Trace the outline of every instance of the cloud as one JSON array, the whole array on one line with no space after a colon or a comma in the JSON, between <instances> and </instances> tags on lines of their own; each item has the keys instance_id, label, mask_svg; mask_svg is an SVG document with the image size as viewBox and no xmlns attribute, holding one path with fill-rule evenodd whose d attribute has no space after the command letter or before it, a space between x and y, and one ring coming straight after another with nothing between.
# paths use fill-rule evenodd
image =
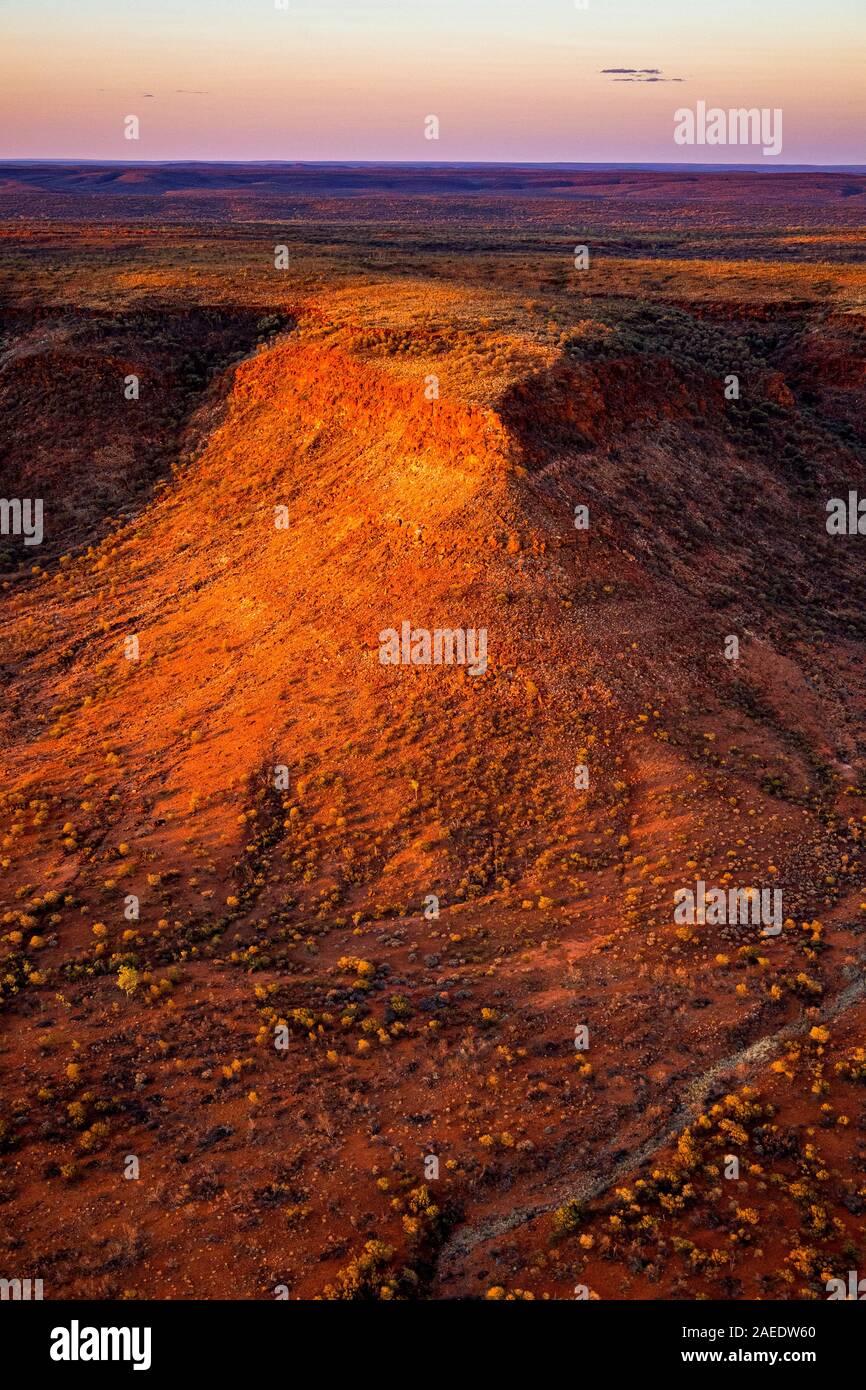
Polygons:
<instances>
[{"instance_id":1,"label":"cloud","mask_svg":"<svg viewBox=\"0 0 866 1390\"><path fill-rule=\"evenodd\" d=\"M655 68L640 69L620 67L603 69L601 73L612 77L614 81L625 82L681 82L685 79L679 77L666 77L662 75L662 70Z\"/></svg>"},{"instance_id":2,"label":"cloud","mask_svg":"<svg viewBox=\"0 0 866 1390\"><path fill-rule=\"evenodd\" d=\"M176 89L176 94L203 95L209 94L207 92L194 89Z\"/></svg>"}]
</instances>

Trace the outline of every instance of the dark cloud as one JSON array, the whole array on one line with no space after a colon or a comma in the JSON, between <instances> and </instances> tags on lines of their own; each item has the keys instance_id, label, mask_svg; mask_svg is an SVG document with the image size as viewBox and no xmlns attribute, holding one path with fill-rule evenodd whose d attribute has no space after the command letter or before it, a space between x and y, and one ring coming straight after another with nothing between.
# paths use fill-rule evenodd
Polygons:
<instances>
[{"instance_id":1,"label":"dark cloud","mask_svg":"<svg viewBox=\"0 0 866 1390\"><path fill-rule=\"evenodd\" d=\"M662 75L662 69L609 68L601 70L602 74L612 76L614 81L643 82L681 82L685 80L679 77L667 78Z\"/></svg>"}]
</instances>

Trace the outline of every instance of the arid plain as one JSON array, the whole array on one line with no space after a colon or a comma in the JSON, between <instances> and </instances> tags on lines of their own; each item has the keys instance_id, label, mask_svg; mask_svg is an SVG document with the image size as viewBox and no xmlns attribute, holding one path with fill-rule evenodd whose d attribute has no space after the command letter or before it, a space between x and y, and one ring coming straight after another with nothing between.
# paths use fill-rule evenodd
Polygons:
<instances>
[{"instance_id":1,"label":"arid plain","mask_svg":"<svg viewBox=\"0 0 866 1390\"><path fill-rule=\"evenodd\" d=\"M866 1267L866 863L866 620L862 536L827 533L827 500L866 490L866 176L425 168L5 165L0 170L0 493L44 502L43 543L0 536L0 1274L41 1277L50 1298L575 1298L826 1298L826 1281ZM698 883L781 891L783 929L675 921L675 893ZM380 661L381 632L411 628L486 631L485 669Z\"/></svg>"}]
</instances>

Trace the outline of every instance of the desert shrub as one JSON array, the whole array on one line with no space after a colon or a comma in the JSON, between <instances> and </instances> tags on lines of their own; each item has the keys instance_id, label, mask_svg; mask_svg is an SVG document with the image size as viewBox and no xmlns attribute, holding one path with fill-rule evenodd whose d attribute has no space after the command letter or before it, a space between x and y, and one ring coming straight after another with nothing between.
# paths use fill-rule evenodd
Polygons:
<instances>
[{"instance_id":1,"label":"desert shrub","mask_svg":"<svg viewBox=\"0 0 866 1390\"><path fill-rule=\"evenodd\" d=\"M569 1235L576 1231L581 1223L584 1215L583 1205L576 1199L571 1199L555 1210L553 1217L554 1233L559 1236Z\"/></svg>"}]
</instances>

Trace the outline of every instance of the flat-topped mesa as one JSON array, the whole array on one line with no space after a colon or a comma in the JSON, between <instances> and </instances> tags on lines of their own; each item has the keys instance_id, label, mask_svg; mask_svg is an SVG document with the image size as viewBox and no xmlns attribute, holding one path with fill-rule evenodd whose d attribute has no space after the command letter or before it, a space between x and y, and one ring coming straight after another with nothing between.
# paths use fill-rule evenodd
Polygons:
<instances>
[{"instance_id":1,"label":"flat-topped mesa","mask_svg":"<svg viewBox=\"0 0 866 1390\"><path fill-rule=\"evenodd\" d=\"M494 410L475 407L445 396L428 396L426 373L420 370L414 382L337 350L288 338L237 367L232 389L232 407L242 408L261 400L265 393L271 398L295 396L309 415L323 410L322 424L343 426L356 430L388 430L406 451L436 447L451 460L472 468L484 462L494 468L507 466L511 450L505 427Z\"/></svg>"}]
</instances>

